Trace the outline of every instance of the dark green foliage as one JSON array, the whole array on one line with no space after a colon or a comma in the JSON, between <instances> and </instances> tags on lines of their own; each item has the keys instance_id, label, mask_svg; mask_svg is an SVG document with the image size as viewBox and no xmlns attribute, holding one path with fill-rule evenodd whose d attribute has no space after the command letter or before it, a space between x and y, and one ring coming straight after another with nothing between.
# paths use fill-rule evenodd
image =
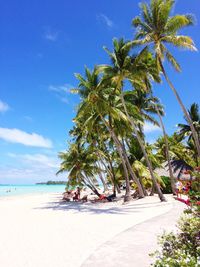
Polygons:
<instances>
[{"instance_id":1,"label":"dark green foliage","mask_svg":"<svg viewBox=\"0 0 200 267\"><path fill-rule=\"evenodd\" d=\"M162 192L165 194L172 194L172 192L170 178L166 176L161 176L161 178L163 182L165 185L166 186L162 188Z\"/></svg>"}]
</instances>

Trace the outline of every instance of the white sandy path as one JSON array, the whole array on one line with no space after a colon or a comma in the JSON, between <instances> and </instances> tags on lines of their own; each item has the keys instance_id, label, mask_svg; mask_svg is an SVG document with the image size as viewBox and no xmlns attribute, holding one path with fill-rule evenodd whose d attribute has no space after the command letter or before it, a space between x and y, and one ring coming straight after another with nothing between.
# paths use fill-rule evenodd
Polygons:
<instances>
[{"instance_id":1,"label":"white sandy path","mask_svg":"<svg viewBox=\"0 0 200 267\"><path fill-rule=\"evenodd\" d=\"M42 194L44 195L17 197L4 199L0 199L0 267L79 267L88 256L99 246L121 232L137 224L154 217L168 212L172 207L172 200L171 197L167 203L160 203L157 197L150 197L133 202L127 205L118 205L111 203L107 203L97 206L93 204L72 204L66 203L60 206L58 194Z\"/></svg>"}]
</instances>

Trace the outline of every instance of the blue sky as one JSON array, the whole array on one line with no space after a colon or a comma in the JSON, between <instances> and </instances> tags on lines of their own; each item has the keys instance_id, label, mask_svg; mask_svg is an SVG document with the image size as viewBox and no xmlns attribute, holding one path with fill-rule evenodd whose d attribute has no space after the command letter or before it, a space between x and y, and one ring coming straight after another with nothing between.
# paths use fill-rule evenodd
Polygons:
<instances>
[{"instance_id":1,"label":"blue sky","mask_svg":"<svg viewBox=\"0 0 200 267\"><path fill-rule=\"evenodd\" d=\"M1 38L0 47L0 174L0 183L31 183L53 179L61 179L61 177L55 177L59 162L57 157L58 151L64 150L69 139L68 132L72 126L72 120L75 114L75 107L79 100L78 96L69 94L69 88L77 86L74 76L75 72L83 73L84 64L91 68L96 64L107 63L108 59L102 48L104 44L111 49L112 38L124 36L127 40L133 38L134 30L131 26L131 21L133 17L139 14L139 1L133 0L120 1L68 0L50 1L0 0L0 34ZM170 67L166 65L169 74L187 107L195 101L199 104L200 94L199 88L200 80L200 52L195 52L172 50L182 67L182 73L178 74ZM163 85L155 85L155 93L162 101L166 108L166 114L165 121L168 133L172 133L176 129L175 125L182 120L182 113L174 97L164 81ZM197 22L195 26L183 31L193 38L198 49L200 49L199 23L200 19L200 5L199 0L180 0L176 2L175 13L191 13L195 14ZM149 141L154 140L160 134L159 130L147 125L146 132Z\"/></svg>"}]
</instances>

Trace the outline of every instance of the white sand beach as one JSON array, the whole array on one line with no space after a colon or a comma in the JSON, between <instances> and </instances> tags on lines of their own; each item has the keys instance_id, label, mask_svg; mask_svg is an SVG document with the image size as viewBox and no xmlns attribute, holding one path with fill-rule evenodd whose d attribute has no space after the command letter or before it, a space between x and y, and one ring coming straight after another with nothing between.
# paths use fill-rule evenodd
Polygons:
<instances>
[{"instance_id":1,"label":"white sand beach","mask_svg":"<svg viewBox=\"0 0 200 267\"><path fill-rule=\"evenodd\" d=\"M0 199L0 212L1 216L0 223L0 266L7 267L78 267L101 245L125 230L135 225L157 216L165 213L172 209L173 204L173 200L171 196L168 197L168 202L162 204L156 196L135 201L125 205L114 203L94 204L90 203L80 204L76 203L60 202L61 198L61 194L42 194L38 195L33 195L17 197L4 198Z\"/></svg>"}]
</instances>

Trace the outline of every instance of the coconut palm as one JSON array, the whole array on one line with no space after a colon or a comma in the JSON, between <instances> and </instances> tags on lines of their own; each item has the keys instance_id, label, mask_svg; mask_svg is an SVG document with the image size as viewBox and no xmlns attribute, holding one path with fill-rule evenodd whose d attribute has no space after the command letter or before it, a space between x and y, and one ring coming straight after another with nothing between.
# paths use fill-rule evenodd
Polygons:
<instances>
[{"instance_id":1,"label":"coconut palm","mask_svg":"<svg viewBox=\"0 0 200 267\"><path fill-rule=\"evenodd\" d=\"M184 163L192 168L194 168L199 165L197 163L197 157L196 159L194 145L190 142L186 144L182 143L181 140L180 136L176 133L171 136L168 136L168 140L170 155L172 162L172 168L174 164L173 162L175 161L180 162L186 162ZM156 154L157 158L159 158L161 162L165 162L165 142L163 137L159 137L154 145L155 151L156 149Z\"/></svg>"},{"instance_id":2,"label":"coconut palm","mask_svg":"<svg viewBox=\"0 0 200 267\"><path fill-rule=\"evenodd\" d=\"M111 60L112 65L105 65L100 67L99 69L104 72L104 82L108 82L106 81L110 79L115 88L115 92L120 94L120 98L126 115L128 119L131 124L133 131L140 145L144 155L146 161L155 187L158 193L159 197L161 201L166 201L157 183L153 170L152 165L146 152L145 147L144 140L141 138L137 128L137 123L135 123L134 119L128 111L128 107L125 102L123 90L123 84L125 79L129 80L133 84L135 88L142 88L145 90L149 85L149 78L152 77L156 80L159 80L159 75L154 67L155 65L153 59L151 55L148 51L148 49L144 49L138 56L130 56L130 48L131 50L130 42L125 42L124 39L113 39L114 52L110 52L107 48L105 48Z\"/></svg>"},{"instance_id":3,"label":"coconut palm","mask_svg":"<svg viewBox=\"0 0 200 267\"><path fill-rule=\"evenodd\" d=\"M99 171L98 167L95 165L95 161L93 157L92 158L90 149L86 149L82 147L78 144L74 143L75 144L72 144L67 152L63 152L59 153L59 158L62 160L59 171L58 170L57 174L65 172L68 172L68 178L71 183L71 184L75 184L80 186L84 185L90 188L96 195L100 196L100 195L95 185L97 182L95 176Z\"/></svg>"},{"instance_id":4,"label":"coconut palm","mask_svg":"<svg viewBox=\"0 0 200 267\"><path fill-rule=\"evenodd\" d=\"M126 152L123 147L117 135L113 126L114 121L120 121L121 125L125 124L127 129L130 128L127 122L126 115L122 111L122 105L119 98L115 95L110 94L114 89L111 87L107 87L102 89L103 84L99 79L98 74L95 69L88 75L89 71L87 68L87 76L96 76L96 79L92 79L94 82L94 84L88 86L87 78L88 77L84 78L80 75L76 75L76 76L80 82L80 89L78 85L77 92L85 90L85 85L87 86L86 89L88 90L87 97L84 96L83 100L80 105L78 111L77 118L82 120L84 118L85 122L84 125L92 131L93 126L97 123L103 122L115 144L123 165L126 182L126 188L125 201L129 201L131 197L130 194L130 187L128 171L138 185L140 192L140 196L144 197L142 189L140 184L136 176L130 166Z\"/></svg>"},{"instance_id":5,"label":"coconut palm","mask_svg":"<svg viewBox=\"0 0 200 267\"><path fill-rule=\"evenodd\" d=\"M164 113L162 105L159 102L158 98L154 97L146 91L140 90L139 89L137 90L124 92L124 98L126 102L129 102L137 107L139 112L142 116L144 120L144 121L149 122L157 126L159 126L159 124L157 120L155 119L155 115L157 115L159 109L160 116L161 114L161 117ZM138 125L140 131L143 136L144 134L143 123Z\"/></svg>"},{"instance_id":6,"label":"coconut palm","mask_svg":"<svg viewBox=\"0 0 200 267\"><path fill-rule=\"evenodd\" d=\"M90 152L92 156L95 160L95 164L98 165L99 170L98 175L104 188L104 192L108 190L107 183L104 177L109 175L109 181L110 179L115 193L116 195L116 189L119 194L120 190L118 185L116 182L113 164L115 160L111 152L111 146L113 149L113 143L111 138L110 140L110 136L104 125L95 124L95 129L91 130L85 127L84 126L85 120L75 118L74 121L76 123L73 128L70 132L71 137L72 137L74 142L82 145L83 146L90 147ZM106 147L109 146L109 150L108 147Z\"/></svg>"},{"instance_id":7,"label":"coconut palm","mask_svg":"<svg viewBox=\"0 0 200 267\"><path fill-rule=\"evenodd\" d=\"M180 71L181 70L180 66L174 57L167 48L166 44L172 45L179 48L183 48L192 50L196 50L193 40L189 37L184 35L179 35L178 32L183 28L187 26L193 25L193 19L191 15L180 15L170 16L175 2L174 0L151 0L151 4L142 3L140 7L141 7L141 15L133 19L133 26L136 27L136 40L132 41L132 45L140 45L151 46L155 52L155 56L157 61L158 69L161 70L167 82L175 95L177 100L180 105L189 124L194 140L195 144L197 148L198 157L200 158L200 145L198 137L191 119L177 91L170 80L164 67L163 62L165 58L172 64L176 71Z\"/></svg>"},{"instance_id":8,"label":"coconut palm","mask_svg":"<svg viewBox=\"0 0 200 267\"><path fill-rule=\"evenodd\" d=\"M200 138L200 116L199 107L197 103L193 103L188 111L189 114L195 129L198 135L198 138ZM179 133L178 133L181 138L183 138L183 139L188 137L189 142L193 137L190 126L187 124L178 124L179 129Z\"/></svg>"}]
</instances>

